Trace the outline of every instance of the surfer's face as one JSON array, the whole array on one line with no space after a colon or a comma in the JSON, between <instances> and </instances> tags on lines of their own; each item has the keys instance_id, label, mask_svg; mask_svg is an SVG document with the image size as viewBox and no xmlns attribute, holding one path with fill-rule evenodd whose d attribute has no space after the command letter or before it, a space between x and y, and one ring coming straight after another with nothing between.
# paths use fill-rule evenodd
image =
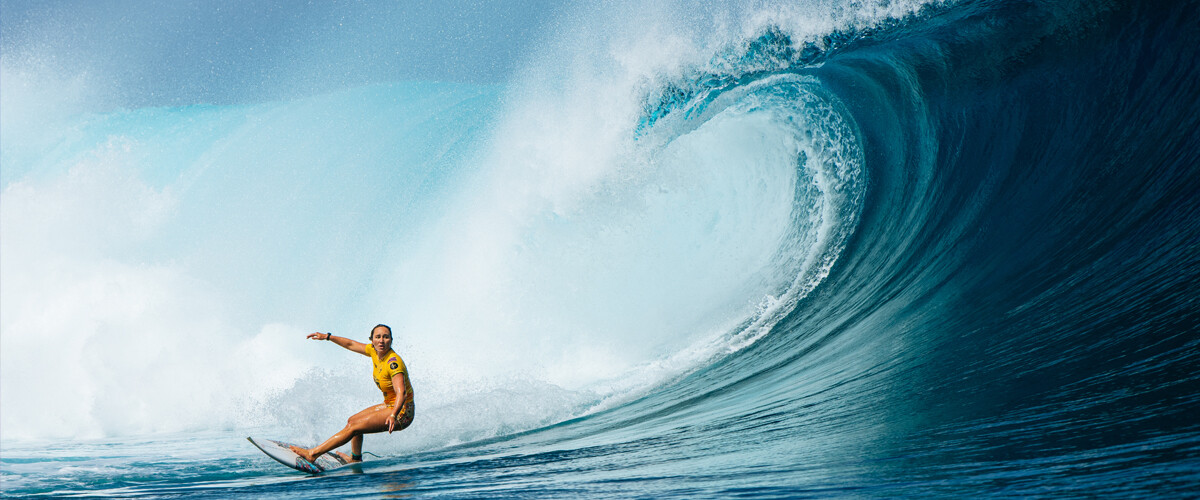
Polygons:
<instances>
[{"instance_id":1,"label":"surfer's face","mask_svg":"<svg viewBox=\"0 0 1200 500\"><path fill-rule=\"evenodd\" d=\"M392 336L389 329L381 326L382 327L377 327L372 331L371 340L373 345L377 351L381 353L385 352L390 348L392 341Z\"/></svg>"}]
</instances>

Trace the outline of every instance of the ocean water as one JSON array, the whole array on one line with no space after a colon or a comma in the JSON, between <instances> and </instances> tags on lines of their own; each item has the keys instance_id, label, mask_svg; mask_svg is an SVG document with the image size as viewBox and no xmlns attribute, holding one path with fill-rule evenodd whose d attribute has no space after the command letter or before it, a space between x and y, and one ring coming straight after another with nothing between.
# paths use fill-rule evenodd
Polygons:
<instances>
[{"instance_id":1,"label":"ocean water","mask_svg":"<svg viewBox=\"0 0 1200 500\"><path fill-rule=\"evenodd\" d=\"M503 5L452 3L439 7L361 4L76 2L48 4L5 0L0 13L0 495L19 497L655 497L1188 497L1200 494L1200 60L1200 2L978 1L623 2ZM391 325L416 389L416 421L400 434L366 436L367 463L316 476L293 472L260 453L246 435L316 444L380 397L363 358L304 336L322 330L362 340L377 322Z\"/></svg>"}]
</instances>

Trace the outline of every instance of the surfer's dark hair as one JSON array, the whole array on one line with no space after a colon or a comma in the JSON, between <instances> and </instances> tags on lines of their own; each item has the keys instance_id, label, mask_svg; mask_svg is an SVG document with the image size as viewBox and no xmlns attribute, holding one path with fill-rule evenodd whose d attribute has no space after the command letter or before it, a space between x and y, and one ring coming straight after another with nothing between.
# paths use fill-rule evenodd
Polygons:
<instances>
[{"instance_id":1,"label":"surfer's dark hair","mask_svg":"<svg viewBox=\"0 0 1200 500\"><path fill-rule=\"evenodd\" d=\"M370 332L369 337L370 339L373 335L374 330L380 327L386 328L388 331L389 335L392 335L392 330L388 325L382 324L377 324L376 326L371 329L371 334Z\"/></svg>"}]
</instances>

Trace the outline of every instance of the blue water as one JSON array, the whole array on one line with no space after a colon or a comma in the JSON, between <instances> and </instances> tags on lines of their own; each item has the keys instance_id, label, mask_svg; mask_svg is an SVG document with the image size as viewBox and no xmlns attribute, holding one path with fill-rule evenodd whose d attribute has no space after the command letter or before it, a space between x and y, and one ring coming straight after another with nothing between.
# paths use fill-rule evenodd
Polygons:
<instances>
[{"instance_id":1,"label":"blue water","mask_svg":"<svg viewBox=\"0 0 1200 500\"><path fill-rule=\"evenodd\" d=\"M1200 159L1200 2L931 2L722 3L700 10L670 3L462 8L459 14L344 4L281 10L271 2L148 10L114 1L99 22L85 5L38 6L5 1L0 147L0 488L4 496L517 497L1183 497L1200 495ZM378 322L391 323L414 381L418 417L401 434L367 436L368 463L315 477L273 463L243 439L249 435L313 443L379 397L361 359L303 336L317 330L362 338Z\"/></svg>"}]
</instances>

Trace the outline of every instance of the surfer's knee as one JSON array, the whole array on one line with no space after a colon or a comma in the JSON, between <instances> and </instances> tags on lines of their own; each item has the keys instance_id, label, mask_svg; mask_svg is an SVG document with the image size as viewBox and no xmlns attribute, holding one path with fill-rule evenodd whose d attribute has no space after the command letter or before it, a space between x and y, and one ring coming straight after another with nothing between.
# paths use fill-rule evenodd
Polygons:
<instances>
[{"instance_id":1,"label":"surfer's knee","mask_svg":"<svg viewBox=\"0 0 1200 500\"><path fill-rule=\"evenodd\" d=\"M364 425L367 420L358 415L355 415L348 418L346 426L349 429L358 429L364 426Z\"/></svg>"},{"instance_id":2,"label":"surfer's knee","mask_svg":"<svg viewBox=\"0 0 1200 500\"><path fill-rule=\"evenodd\" d=\"M357 417L351 417L347 422L346 429L351 432L352 437L362 435L364 430L369 426L369 420L361 418Z\"/></svg>"}]
</instances>

